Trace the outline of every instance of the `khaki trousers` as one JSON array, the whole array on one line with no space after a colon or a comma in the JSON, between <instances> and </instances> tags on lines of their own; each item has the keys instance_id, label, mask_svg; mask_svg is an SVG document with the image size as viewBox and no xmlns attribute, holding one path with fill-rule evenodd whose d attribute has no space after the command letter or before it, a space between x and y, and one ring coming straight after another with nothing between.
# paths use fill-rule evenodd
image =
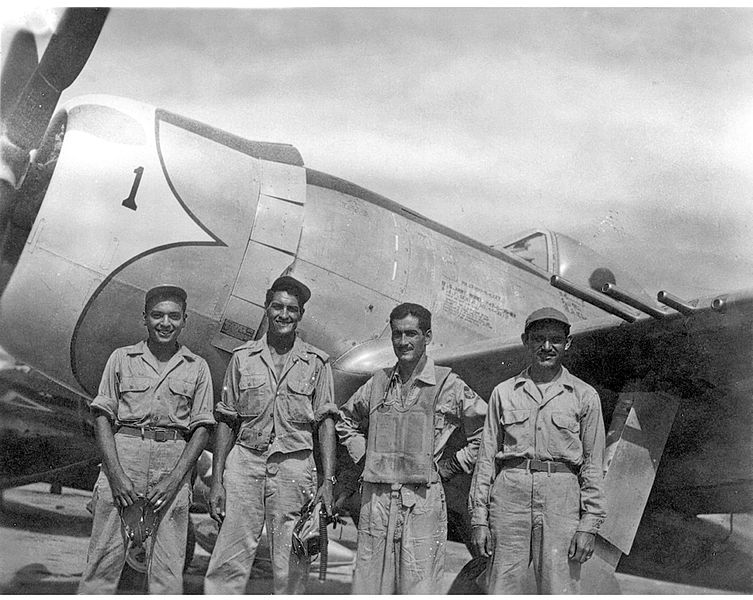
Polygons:
<instances>
[{"instance_id":1,"label":"khaki trousers","mask_svg":"<svg viewBox=\"0 0 753 600\"><path fill-rule=\"evenodd\" d=\"M114 594L124 567L127 541L118 510L114 503L110 486L105 473L101 470L92 495L93 523L86 565L77 592L81 594ZM187 475L172 503L163 509L156 531L144 542L151 551L147 574L149 594L183 594L183 573L191 496L190 482ZM144 495L173 470L186 445L185 440L173 440L161 442L116 433L115 440L118 457L122 467L135 486L137 493Z\"/></svg>"},{"instance_id":2,"label":"khaki trousers","mask_svg":"<svg viewBox=\"0 0 753 600\"><path fill-rule=\"evenodd\" d=\"M310 568L310 558L299 559L292 551L292 532L303 505L316 492L317 475L312 451L306 450L283 454L277 453L269 456L236 444L229 453L223 478L226 491L226 513L206 572L204 590L206 594L244 594L265 522L270 546L275 594L304 594Z\"/></svg>"},{"instance_id":3,"label":"khaki trousers","mask_svg":"<svg viewBox=\"0 0 753 600\"><path fill-rule=\"evenodd\" d=\"M500 471L492 487L489 519L494 548L489 575L489 594L520 594L528 592L525 583L528 566L533 562L538 594L577 594L580 590L580 563L568 560L568 548L579 523L580 505L580 490L577 475L570 473L529 472L523 469L511 468Z\"/></svg>"},{"instance_id":4,"label":"khaki trousers","mask_svg":"<svg viewBox=\"0 0 753 600\"><path fill-rule=\"evenodd\" d=\"M439 482L428 485L396 484L384 484L364 482L357 540L357 553L352 594L434 594L444 569L447 534L446 505L443 486Z\"/></svg>"}]
</instances>

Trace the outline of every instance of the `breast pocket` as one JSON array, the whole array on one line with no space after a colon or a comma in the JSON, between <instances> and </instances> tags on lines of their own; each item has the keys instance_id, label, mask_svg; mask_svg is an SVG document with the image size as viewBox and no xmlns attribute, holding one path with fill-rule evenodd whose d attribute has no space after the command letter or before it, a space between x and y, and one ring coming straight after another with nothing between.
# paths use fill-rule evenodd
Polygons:
<instances>
[{"instance_id":1,"label":"breast pocket","mask_svg":"<svg viewBox=\"0 0 753 600\"><path fill-rule=\"evenodd\" d=\"M123 376L119 383L119 388L120 396L117 414L118 420L122 422L133 422L141 420L148 416L150 408L149 391L150 393L150 381L148 378L129 376Z\"/></svg>"},{"instance_id":2,"label":"breast pocket","mask_svg":"<svg viewBox=\"0 0 753 600\"><path fill-rule=\"evenodd\" d=\"M168 380L168 385L170 392L170 405L168 411L169 417L172 422L183 425L187 427L189 424L193 393L195 386L193 382L172 378Z\"/></svg>"},{"instance_id":3,"label":"breast pocket","mask_svg":"<svg viewBox=\"0 0 753 600\"><path fill-rule=\"evenodd\" d=\"M531 410L504 410L501 416L501 425L504 431L503 448L504 452L521 452L532 445L531 440L530 422Z\"/></svg>"},{"instance_id":4,"label":"breast pocket","mask_svg":"<svg viewBox=\"0 0 753 600\"><path fill-rule=\"evenodd\" d=\"M315 417L313 407L313 398L315 391L315 383L312 378L308 377L290 379L287 384L286 396L287 411L292 422L303 423L310 423L314 421Z\"/></svg>"},{"instance_id":5,"label":"breast pocket","mask_svg":"<svg viewBox=\"0 0 753 600\"><path fill-rule=\"evenodd\" d=\"M257 375L241 374L239 385L239 396L236 401L236 410L240 416L245 417L257 416L261 413L265 402L268 398L269 392L269 388L266 375Z\"/></svg>"},{"instance_id":6,"label":"breast pocket","mask_svg":"<svg viewBox=\"0 0 753 600\"><path fill-rule=\"evenodd\" d=\"M555 458L573 458L573 453L579 457L581 453L580 428L579 420L575 414L568 412L553 412L551 415L552 427L550 431L549 444L549 452Z\"/></svg>"}]
</instances>

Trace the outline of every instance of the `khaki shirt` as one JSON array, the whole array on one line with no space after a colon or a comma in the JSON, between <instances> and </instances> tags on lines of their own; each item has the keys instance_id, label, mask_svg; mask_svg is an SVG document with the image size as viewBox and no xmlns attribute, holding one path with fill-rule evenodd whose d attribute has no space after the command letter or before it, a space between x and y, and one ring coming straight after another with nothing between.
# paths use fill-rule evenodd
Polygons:
<instances>
[{"instance_id":1,"label":"khaki shirt","mask_svg":"<svg viewBox=\"0 0 753 600\"><path fill-rule=\"evenodd\" d=\"M559 377L546 388L544 397L530 377L527 369L517 376L500 383L492 392L482 438L480 451L472 482L469 503L473 525L487 525L491 488L497 473L496 461L519 458L566 462L579 473L581 515L578 531L595 533L606 517L606 503L603 487L603 457L605 445L605 434L599 397L594 388L576 377L563 367Z\"/></svg>"},{"instance_id":2,"label":"khaki shirt","mask_svg":"<svg viewBox=\"0 0 753 600\"><path fill-rule=\"evenodd\" d=\"M182 345L160 373L160 365L149 349L145 340L137 344L116 349L108 359L101 380L97 396L91 404L91 408L105 413L117 424L138 427L163 427L192 432L198 425L213 425L215 421L212 414L213 397L211 375L206 361Z\"/></svg>"},{"instance_id":3,"label":"khaki shirt","mask_svg":"<svg viewBox=\"0 0 753 600\"><path fill-rule=\"evenodd\" d=\"M454 453L465 473L471 473L475 464L487 408L485 402L466 384L454 373L450 373L440 393L435 406L434 458L437 462L441 457L453 432L458 431L467 442ZM371 377L340 409L340 420L335 424L340 442L345 446L354 462L358 463L366 453L366 436L369 424L369 407L375 378ZM389 369L395 373L388 383L386 403L409 403L412 390L403 390L396 369ZM435 384L435 366L432 358L426 357L424 364L415 378L415 387ZM380 390L380 394L384 394L386 390Z\"/></svg>"},{"instance_id":4,"label":"khaki shirt","mask_svg":"<svg viewBox=\"0 0 753 600\"><path fill-rule=\"evenodd\" d=\"M313 448L313 426L328 416L337 416L337 408L334 402L334 386L330 363L327 354L297 337L287 356L285 364L278 379L271 353L265 338L249 342L235 349L225 374L221 400L215 407L216 417L236 423L240 420L236 443L254 450L286 453Z\"/></svg>"}]
</instances>

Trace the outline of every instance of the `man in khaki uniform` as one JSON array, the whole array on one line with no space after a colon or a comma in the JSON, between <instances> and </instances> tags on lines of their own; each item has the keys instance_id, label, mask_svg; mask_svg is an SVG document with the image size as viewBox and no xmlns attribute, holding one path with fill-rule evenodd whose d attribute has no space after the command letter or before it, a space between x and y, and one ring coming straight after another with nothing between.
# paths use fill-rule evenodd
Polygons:
<instances>
[{"instance_id":1,"label":"man in khaki uniform","mask_svg":"<svg viewBox=\"0 0 753 600\"><path fill-rule=\"evenodd\" d=\"M340 420L336 425L339 437L355 463L363 466L362 506L358 526L357 554L352 594L435 594L443 573L447 535L447 519L443 483L461 472L472 473L486 409L485 402L448 368L435 366L424 350L432 337L430 311L417 304L406 303L395 307L390 316L392 343L398 361L394 367L378 371L340 409ZM455 432L467 442L454 452L449 450L447 442Z\"/></svg>"},{"instance_id":2,"label":"man in khaki uniform","mask_svg":"<svg viewBox=\"0 0 753 600\"><path fill-rule=\"evenodd\" d=\"M102 469L93 492L93 525L86 566L79 587L79 593L114 594L125 562L126 546L120 512L145 497L157 515L158 526L146 543L150 547L147 578L149 594L180 594L183 590L182 572L184 564L189 514L191 469L208 441L210 427L214 425L211 375L207 363L178 342L178 337L186 323L186 293L182 288L166 285L148 290L145 298L144 321L149 338L135 345L116 349L106 364L97 396L90 407L95 417L95 434L103 459Z\"/></svg>"},{"instance_id":3,"label":"man in khaki uniform","mask_svg":"<svg viewBox=\"0 0 753 600\"><path fill-rule=\"evenodd\" d=\"M579 593L581 564L590 559L594 549L596 533L605 518L602 465L605 439L599 396L594 388L571 374L562 365L564 354L571 344L569 320L561 311L547 307L535 311L527 318L522 339L530 357L530 366L520 374L499 384L490 398L478 459L473 476L469 501L473 529L472 542L477 554L490 556L488 594L520 594L525 592L524 583L529 563L533 563L539 595Z\"/></svg>"},{"instance_id":4,"label":"man in khaki uniform","mask_svg":"<svg viewBox=\"0 0 753 600\"><path fill-rule=\"evenodd\" d=\"M215 415L218 421L210 495L210 513L221 525L205 578L205 593L210 594L244 594L264 524L270 542L275 594L304 594L310 566L310 558L298 556L292 552L292 533L304 502L317 495L332 515L336 439L333 419L337 414L330 363L325 353L297 337L296 329L310 295L309 289L294 277L284 276L277 279L267 292L265 305L269 329L265 337L236 348L226 371L221 401L215 406ZM319 436L323 477L319 484L313 451L315 427Z\"/></svg>"}]
</instances>

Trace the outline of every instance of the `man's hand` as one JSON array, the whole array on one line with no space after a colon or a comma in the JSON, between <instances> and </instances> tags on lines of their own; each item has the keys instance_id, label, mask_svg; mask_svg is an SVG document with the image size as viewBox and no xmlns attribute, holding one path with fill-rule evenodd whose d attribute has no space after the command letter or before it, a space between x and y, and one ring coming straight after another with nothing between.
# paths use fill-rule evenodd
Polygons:
<instances>
[{"instance_id":1,"label":"man's hand","mask_svg":"<svg viewBox=\"0 0 753 600\"><path fill-rule=\"evenodd\" d=\"M109 483L115 505L120 508L124 508L133 504L138 500L138 495L136 492L135 487L131 479L121 469L120 473L108 478Z\"/></svg>"},{"instance_id":2,"label":"man's hand","mask_svg":"<svg viewBox=\"0 0 753 600\"><path fill-rule=\"evenodd\" d=\"M209 503L209 509L210 515L217 523L221 525L225 516L226 492L223 483L212 483L210 490L208 499Z\"/></svg>"},{"instance_id":3,"label":"man's hand","mask_svg":"<svg viewBox=\"0 0 753 600\"><path fill-rule=\"evenodd\" d=\"M180 486L181 480L176 478L171 474L169 474L150 490L146 497L150 504L154 505L154 511L159 512L171 503L177 494Z\"/></svg>"},{"instance_id":4,"label":"man's hand","mask_svg":"<svg viewBox=\"0 0 753 600\"><path fill-rule=\"evenodd\" d=\"M493 550L490 530L487 525L474 525L472 529L471 548L471 552L474 557L483 556L487 557L491 556Z\"/></svg>"},{"instance_id":5,"label":"man's hand","mask_svg":"<svg viewBox=\"0 0 753 600\"><path fill-rule=\"evenodd\" d=\"M331 517L334 513L334 486L331 480L325 479L324 481L317 491L314 502L321 500L327 512Z\"/></svg>"},{"instance_id":6,"label":"man's hand","mask_svg":"<svg viewBox=\"0 0 753 600\"><path fill-rule=\"evenodd\" d=\"M590 559L594 551L595 543L595 534L581 531L576 531L571 541L568 552L568 559L581 563L584 563Z\"/></svg>"}]
</instances>

